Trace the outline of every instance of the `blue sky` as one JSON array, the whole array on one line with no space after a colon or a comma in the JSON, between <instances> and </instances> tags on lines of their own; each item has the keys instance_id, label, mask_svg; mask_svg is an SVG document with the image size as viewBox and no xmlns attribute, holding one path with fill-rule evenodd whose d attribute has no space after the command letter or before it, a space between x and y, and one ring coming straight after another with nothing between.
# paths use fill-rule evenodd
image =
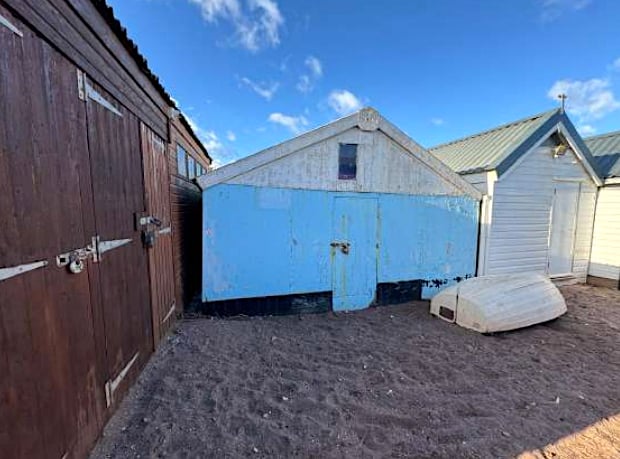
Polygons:
<instances>
[{"instance_id":1,"label":"blue sky","mask_svg":"<svg viewBox=\"0 0 620 459\"><path fill-rule=\"evenodd\" d=\"M584 135L620 130L620 2L615 0L311 0L107 0L156 73L190 119L219 165L258 151L369 104L423 145L427 147L559 106L554 97L558 92L568 93L568 114Z\"/></svg>"}]
</instances>

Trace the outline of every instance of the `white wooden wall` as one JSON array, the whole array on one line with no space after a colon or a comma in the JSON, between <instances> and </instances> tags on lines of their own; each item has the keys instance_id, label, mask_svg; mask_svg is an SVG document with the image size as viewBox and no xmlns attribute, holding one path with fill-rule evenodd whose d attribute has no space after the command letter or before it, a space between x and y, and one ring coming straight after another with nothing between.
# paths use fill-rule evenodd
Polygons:
<instances>
[{"instance_id":1,"label":"white wooden wall","mask_svg":"<svg viewBox=\"0 0 620 459\"><path fill-rule=\"evenodd\" d=\"M463 195L463 192L437 174L436 172L380 131L365 132L353 127L347 131L309 146L283 158L257 168L227 181L225 183L286 188L338 191L392 193L419 195ZM340 143L349 143L358 144L357 173L357 180L338 180L338 156Z\"/></svg>"},{"instance_id":2,"label":"white wooden wall","mask_svg":"<svg viewBox=\"0 0 620 459\"><path fill-rule=\"evenodd\" d=\"M573 275L585 283L588 266L597 189L590 177L572 151L567 151L565 155L554 158L550 148L544 146L534 150L526 155L497 181L493 187L491 224L488 233L488 246L485 256L485 274L493 274L523 272L534 272L547 273L550 221L554 190L554 180L564 180L579 181L581 188L578 209L573 266Z\"/></svg>"},{"instance_id":3,"label":"white wooden wall","mask_svg":"<svg viewBox=\"0 0 620 459\"><path fill-rule=\"evenodd\" d=\"M617 280L620 279L620 185L616 186L607 186L600 189L596 209L592 248L589 272L591 276Z\"/></svg>"}]
</instances>

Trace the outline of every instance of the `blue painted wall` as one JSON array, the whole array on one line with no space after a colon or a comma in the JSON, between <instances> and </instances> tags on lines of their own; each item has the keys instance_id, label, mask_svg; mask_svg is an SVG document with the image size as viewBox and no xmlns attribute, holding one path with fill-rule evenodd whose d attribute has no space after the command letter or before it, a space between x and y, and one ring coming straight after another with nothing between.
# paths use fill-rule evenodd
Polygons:
<instances>
[{"instance_id":1,"label":"blue painted wall","mask_svg":"<svg viewBox=\"0 0 620 459\"><path fill-rule=\"evenodd\" d=\"M357 193L271 188L242 185L220 184L203 190L203 301L210 301L328 291L332 290L332 260L330 244L334 239L332 219L334 196L359 196L376 198L378 203L378 224L377 283L422 279L430 283L423 290L423 297L429 298L442 288L453 283L456 277L473 276L475 272L478 228L478 202L470 197L436 196L414 196L391 194ZM433 281L443 285L433 286Z\"/></svg>"}]
</instances>

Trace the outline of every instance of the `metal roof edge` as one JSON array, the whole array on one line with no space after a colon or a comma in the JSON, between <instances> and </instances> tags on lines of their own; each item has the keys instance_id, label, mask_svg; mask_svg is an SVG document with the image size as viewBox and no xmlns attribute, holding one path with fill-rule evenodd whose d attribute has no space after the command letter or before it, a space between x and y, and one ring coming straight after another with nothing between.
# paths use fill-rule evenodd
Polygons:
<instances>
[{"instance_id":1,"label":"metal roof edge","mask_svg":"<svg viewBox=\"0 0 620 459\"><path fill-rule=\"evenodd\" d=\"M569 133L573 141L579 149L585 160L592 170L594 180L600 186L603 180L602 179L603 175L599 169L599 166L593 155L581 136L570 119L565 113L561 113L561 121L562 123Z\"/></svg>"},{"instance_id":2,"label":"metal roof edge","mask_svg":"<svg viewBox=\"0 0 620 459\"><path fill-rule=\"evenodd\" d=\"M159 78L150 68L147 60L140 51L137 45L129 36L127 30L116 16L112 7L108 5L106 0L91 0L92 4L99 13L113 33L121 43L127 52L137 65L139 70L144 74L151 83L155 89L170 107L178 109L177 105L163 85ZM191 127L185 117L181 114L180 119L181 123L188 131L201 148L208 159L213 161L206 147Z\"/></svg>"},{"instance_id":3,"label":"metal roof edge","mask_svg":"<svg viewBox=\"0 0 620 459\"><path fill-rule=\"evenodd\" d=\"M552 127L558 123L560 114L558 110L546 112L546 116L545 116L539 120L538 124L532 127L524 140L508 149L508 153L500 160L495 168L498 174L498 178L511 168L521 156L527 153Z\"/></svg>"},{"instance_id":4,"label":"metal roof edge","mask_svg":"<svg viewBox=\"0 0 620 459\"><path fill-rule=\"evenodd\" d=\"M583 138L584 142L589 142L587 141L599 139L606 137L613 137L620 136L620 130L615 130L617 131L611 131L606 133L595 135L590 136L585 138Z\"/></svg>"},{"instance_id":5,"label":"metal roof edge","mask_svg":"<svg viewBox=\"0 0 620 459\"><path fill-rule=\"evenodd\" d=\"M560 110L558 109L552 109L554 110L549 110L530 116L526 117L491 128L453 140L436 145L427 149L431 152L447 146L463 142L473 138L481 136L503 129L532 120L546 116L550 116L554 114Z\"/></svg>"},{"instance_id":6,"label":"metal roof edge","mask_svg":"<svg viewBox=\"0 0 620 459\"><path fill-rule=\"evenodd\" d=\"M575 152L596 184L600 186L602 181L598 166L593 156L565 112L559 110L551 114L548 118L541 121L518 147L506 156L496 167L498 178L504 174L517 162L519 158L526 154L551 130L556 126L563 126L578 151Z\"/></svg>"}]
</instances>

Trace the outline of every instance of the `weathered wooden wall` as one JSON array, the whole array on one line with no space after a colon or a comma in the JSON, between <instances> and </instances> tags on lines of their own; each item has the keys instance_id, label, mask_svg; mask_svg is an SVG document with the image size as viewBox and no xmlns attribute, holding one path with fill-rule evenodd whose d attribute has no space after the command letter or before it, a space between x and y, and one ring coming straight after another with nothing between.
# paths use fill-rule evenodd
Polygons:
<instances>
[{"instance_id":1,"label":"weathered wooden wall","mask_svg":"<svg viewBox=\"0 0 620 459\"><path fill-rule=\"evenodd\" d=\"M150 73L100 0L0 0L0 14L11 26L0 26L0 223L0 458L84 457L174 318L174 290L168 160L166 144L170 141L169 111L172 101ZM72 273L57 263L59 255L90 247L99 247L85 258L83 272ZM144 247L141 234L154 228L139 221L150 213L170 229L159 234L151 248ZM186 132L189 142L196 142L194 133Z\"/></svg>"},{"instance_id":2,"label":"weathered wooden wall","mask_svg":"<svg viewBox=\"0 0 620 459\"><path fill-rule=\"evenodd\" d=\"M176 118L171 125L171 139L169 151L170 186L176 284L177 288L177 300L179 304L187 305L200 291L201 283L201 249L202 243L201 233L202 219L201 192L198 186L187 178L179 174L177 166L177 145L181 146L190 155L206 169L208 169L210 162L203 149L189 133L187 128Z\"/></svg>"},{"instance_id":3,"label":"weathered wooden wall","mask_svg":"<svg viewBox=\"0 0 620 459\"><path fill-rule=\"evenodd\" d=\"M99 349L94 328L94 315L98 313L91 303L92 294L88 274L77 276L53 265L55 257L68 249L84 247L94 232L94 218L84 218L92 207L85 104L77 98L76 68L30 30L1 4L0 14L9 20L23 36L0 26L0 191L0 269L36 262L45 262L46 266L0 282L0 456L16 458L62 457L70 446L78 454L83 454L96 437L102 425L105 402L103 391L96 389L97 382L103 380L103 366L98 364Z\"/></svg>"}]
</instances>

